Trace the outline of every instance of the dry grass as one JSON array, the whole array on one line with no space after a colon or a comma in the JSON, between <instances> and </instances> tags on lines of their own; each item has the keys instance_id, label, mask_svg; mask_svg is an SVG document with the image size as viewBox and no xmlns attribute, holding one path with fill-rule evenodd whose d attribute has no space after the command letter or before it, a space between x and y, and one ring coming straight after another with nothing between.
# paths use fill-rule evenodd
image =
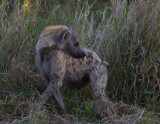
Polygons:
<instances>
[{"instance_id":1,"label":"dry grass","mask_svg":"<svg viewBox=\"0 0 160 124\"><path fill-rule=\"evenodd\" d=\"M151 1L147 0L139 0L138 3L132 3L128 6L126 2L115 0L112 1L112 6L107 3L104 9L94 10L93 9L99 2L89 4L88 2L73 2L62 4L54 1L25 1L25 4L21 2L2 0L0 3L0 72L0 120L4 123L56 123L74 123L78 122L87 123L133 123L145 121L147 123L154 123L156 118L160 116L160 102L160 48L160 2L156 0ZM82 44L98 53L99 56L110 63L109 71L110 71L107 89L107 94L110 100L114 101L115 104L109 106L105 103L100 103L100 101L93 101L89 86L83 90L74 92L69 91L65 86L62 90L64 101L69 113L66 119L60 117L57 113L58 108L57 107L52 99L47 103L46 108L39 109L39 111L35 111L35 107L36 105L34 101L45 88L46 84L41 77L38 72L34 62L35 46L39 35L42 29L48 25L60 25L76 25L76 31L80 38ZM142 107L151 112L149 113L135 106ZM127 104L134 105L135 107L127 105ZM72 93L72 98L70 97Z\"/></svg>"}]
</instances>

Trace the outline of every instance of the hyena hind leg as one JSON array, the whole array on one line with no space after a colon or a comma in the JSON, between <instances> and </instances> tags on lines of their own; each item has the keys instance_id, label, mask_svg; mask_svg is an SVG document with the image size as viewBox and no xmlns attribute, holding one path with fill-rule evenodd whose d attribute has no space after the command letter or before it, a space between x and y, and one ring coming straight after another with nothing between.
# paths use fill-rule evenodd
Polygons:
<instances>
[{"instance_id":1,"label":"hyena hind leg","mask_svg":"<svg viewBox=\"0 0 160 124\"><path fill-rule=\"evenodd\" d=\"M107 82L107 68L103 66L98 69L99 70L95 69L93 70L90 76L91 85L92 91L96 99L106 100L109 101L106 95L105 88L106 90Z\"/></svg>"}]
</instances>

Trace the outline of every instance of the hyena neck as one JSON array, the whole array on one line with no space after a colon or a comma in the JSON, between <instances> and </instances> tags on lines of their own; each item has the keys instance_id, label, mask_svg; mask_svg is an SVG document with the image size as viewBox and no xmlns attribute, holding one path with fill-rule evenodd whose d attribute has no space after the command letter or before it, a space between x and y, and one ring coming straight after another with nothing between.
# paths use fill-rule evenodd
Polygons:
<instances>
[{"instance_id":1,"label":"hyena neck","mask_svg":"<svg viewBox=\"0 0 160 124\"><path fill-rule=\"evenodd\" d=\"M38 51L40 52L38 52L41 59L42 64L44 61L49 61L52 57L53 59L53 55L54 57L58 58L60 57L56 55L60 52L62 52L60 50L48 47L49 48L44 48L40 50ZM58 57L56 57L56 56L57 56Z\"/></svg>"},{"instance_id":2,"label":"hyena neck","mask_svg":"<svg viewBox=\"0 0 160 124\"><path fill-rule=\"evenodd\" d=\"M55 53L60 50L56 47L46 47L41 49L40 48L39 52L41 56L48 55L52 53Z\"/></svg>"}]
</instances>

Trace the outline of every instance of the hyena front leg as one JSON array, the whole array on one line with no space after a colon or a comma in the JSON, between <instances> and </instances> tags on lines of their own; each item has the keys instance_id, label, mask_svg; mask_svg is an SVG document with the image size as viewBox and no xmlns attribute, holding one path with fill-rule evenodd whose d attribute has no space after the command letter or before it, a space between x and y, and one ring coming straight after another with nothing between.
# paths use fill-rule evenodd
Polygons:
<instances>
[{"instance_id":1,"label":"hyena front leg","mask_svg":"<svg viewBox=\"0 0 160 124\"><path fill-rule=\"evenodd\" d=\"M41 106L43 106L47 100L48 100L50 96L54 95L54 97L57 103L61 110L60 113L62 116L63 117L65 117L66 111L62 97L59 89L61 87L62 83L63 82L59 82L57 83L53 81L50 81L50 82L46 89L40 96L39 101L38 99L38 104Z\"/></svg>"},{"instance_id":2,"label":"hyena front leg","mask_svg":"<svg viewBox=\"0 0 160 124\"><path fill-rule=\"evenodd\" d=\"M65 111L65 106L62 98L61 93L59 89L59 87L53 94L55 99L61 110L62 117L63 116L65 116L66 110Z\"/></svg>"},{"instance_id":3,"label":"hyena front leg","mask_svg":"<svg viewBox=\"0 0 160 124\"><path fill-rule=\"evenodd\" d=\"M39 103L41 106L45 104L45 103L51 95L54 95L55 99L61 110L61 114L65 116L65 108L61 94L59 89L62 85L62 81L64 76L65 71L64 70L64 65L57 64L59 63L53 59L52 59L45 65L44 66L43 70L44 74L43 72L42 74L45 79L47 83L48 81L48 86L45 91L44 91L40 97ZM56 70L58 71L55 71Z\"/></svg>"},{"instance_id":4,"label":"hyena front leg","mask_svg":"<svg viewBox=\"0 0 160 124\"><path fill-rule=\"evenodd\" d=\"M48 85L45 91L40 95L40 99L38 101L39 105L42 106L43 106L50 96L54 94L54 91L55 93L57 89L58 90L61 85L60 84L62 83L58 83L51 80Z\"/></svg>"}]
</instances>

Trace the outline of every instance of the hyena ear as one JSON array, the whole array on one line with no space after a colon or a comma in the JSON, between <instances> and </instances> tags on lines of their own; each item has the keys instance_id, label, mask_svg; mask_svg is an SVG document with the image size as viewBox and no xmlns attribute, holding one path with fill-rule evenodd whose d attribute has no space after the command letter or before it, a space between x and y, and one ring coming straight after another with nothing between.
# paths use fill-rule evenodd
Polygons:
<instances>
[{"instance_id":1,"label":"hyena ear","mask_svg":"<svg viewBox=\"0 0 160 124\"><path fill-rule=\"evenodd\" d=\"M59 36L60 42L64 42L64 40L68 38L70 34L69 30L64 30L60 32Z\"/></svg>"},{"instance_id":2,"label":"hyena ear","mask_svg":"<svg viewBox=\"0 0 160 124\"><path fill-rule=\"evenodd\" d=\"M68 25L66 26L70 29L75 29L75 26L73 25Z\"/></svg>"}]
</instances>

